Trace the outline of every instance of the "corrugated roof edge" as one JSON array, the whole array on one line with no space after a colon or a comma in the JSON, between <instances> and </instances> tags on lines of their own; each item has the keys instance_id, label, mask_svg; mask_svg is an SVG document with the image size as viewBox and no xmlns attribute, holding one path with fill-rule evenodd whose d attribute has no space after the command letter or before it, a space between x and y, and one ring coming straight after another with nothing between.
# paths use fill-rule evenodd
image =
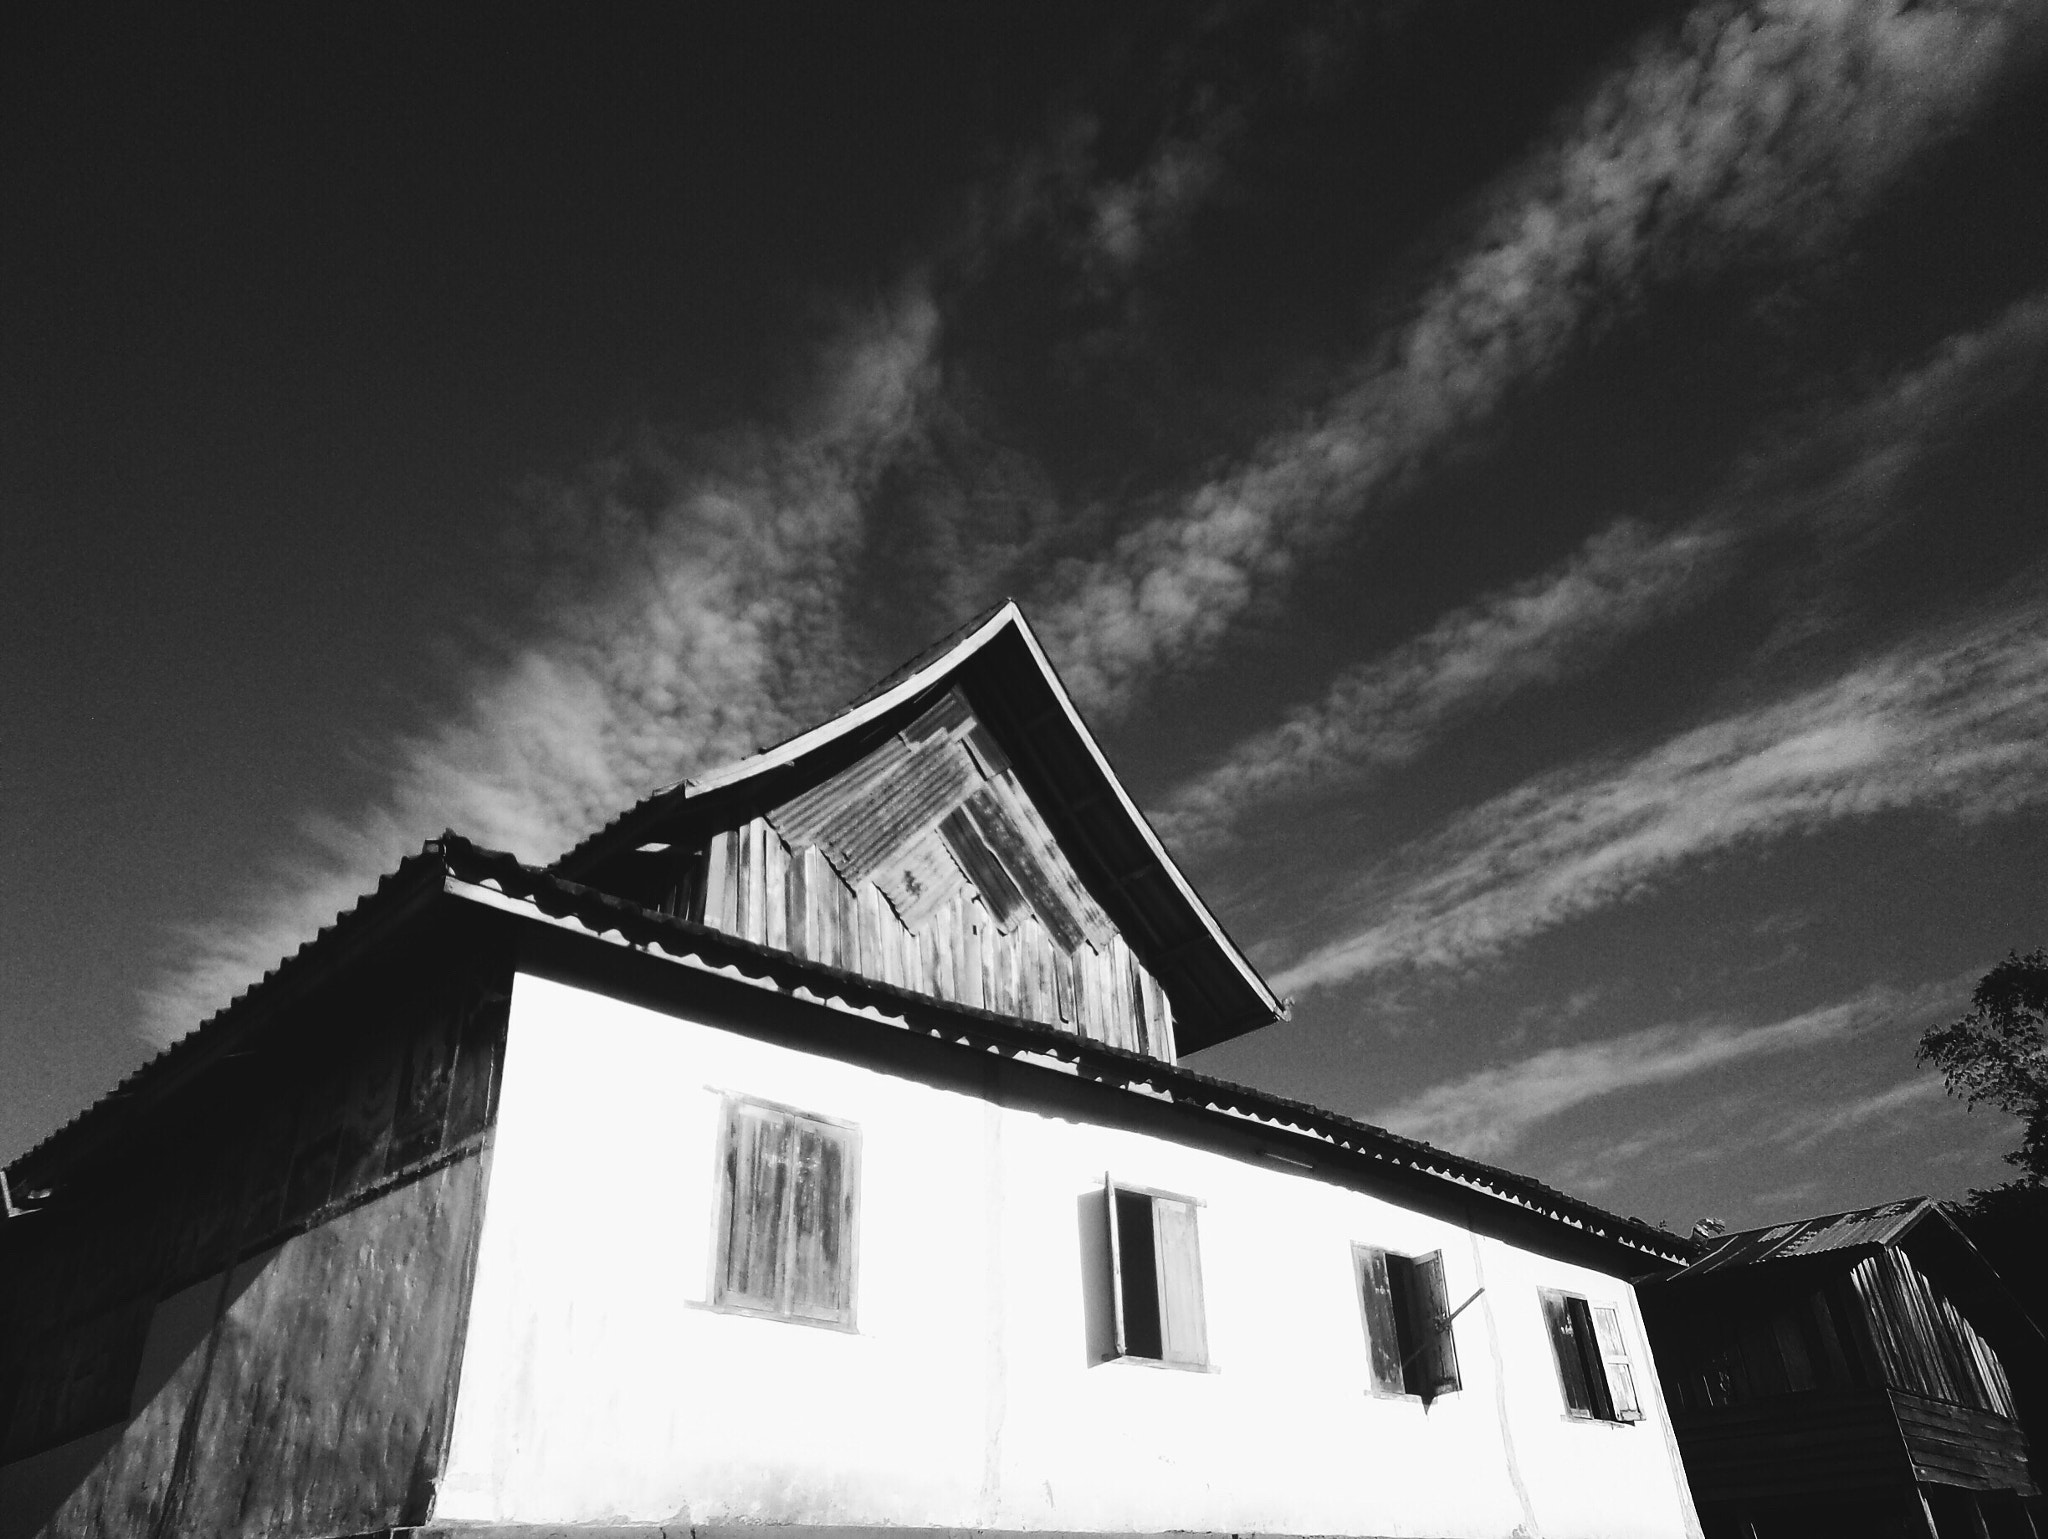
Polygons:
<instances>
[{"instance_id":1,"label":"corrugated roof edge","mask_svg":"<svg viewBox=\"0 0 2048 1539\"><path fill-rule=\"evenodd\" d=\"M841 993L949 1020L1015 1046L1066 1059L1099 1078L1148 1089L1195 1110L1272 1122L1355 1154L1446 1181L1659 1261L1681 1264L1697 1255L1697 1246L1641 1220L1622 1217L1531 1179L1331 1111L1075 1036L1059 1029L929 998L777 951L564 879L448 832L405 860L368 894L189 1033L130 1073L117 1086L7 1165L8 1172L47 1164L142 1093L169 1090L181 1072L197 1072L236 1041L241 1029L260 1024L265 1006L287 994L295 976L371 929L380 917L402 911L407 901L440 891L448 879L493 889L548 916L571 916L595 937L614 929L635 948L664 935L832 984Z\"/></svg>"},{"instance_id":2,"label":"corrugated roof edge","mask_svg":"<svg viewBox=\"0 0 2048 1539\"><path fill-rule=\"evenodd\" d=\"M450 831L404 859L374 887L216 1011L123 1077L115 1086L5 1165L12 1182L13 1172L46 1161L62 1142L74 1140L86 1125L100 1120L121 1103L167 1083L189 1067L195 1069L208 1052L223 1050L239 1019L259 1009L289 981L287 975L373 921L382 912L402 906L404 899L437 889L447 870L443 851L448 840L476 848Z\"/></svg>"},{"instance_id":3,"label":"corrugated roof edge","mask_svg":"<svg viewBox=\"0 0 2048 1539\"><path fill-rule=\"evenodd\" d=\"M549 863L556 869L570 868L597 848L612 841L625 826L644 817L652 807L697 793L707 776L720 782L741 778L752 769L781 762L792 746L837 726L896 687L959 648L1006 611L1015 607L1015 600L1006 599L981 612L902 664L819 723L799 730L745 758L722 765L699 776L689 776L660 787L607 821Z\"/></svg>"},{"instance_id":4,"label":"corrugated roof edge","mask_svg":"<svg viewBox=\"0 0 2048 1539\"><path fill-rule=\"evenodd\" d=\"M480 860L479 874L507 897L522 897L546 915L555 916L543 899L560 899L564 914L595 935L614 930L635 948L664 935L751 959L764 967L830 982L838 992L970 1025L1017 1046L1063 1057L1101 1077L1148 1086L1154 1094L1212 1112L1249 1116L1290 1127L1322 1141L1478 1192L1661 1261L1680 1263L1697 1254L1695 1245L1641 1220L1622 1217L1534 1180L1337 1113L1076 1036L1057 1028L933 998L763 946L709 927L655 911L475 846L452 846L462 857Z\"/></svg>"}]
</instances>

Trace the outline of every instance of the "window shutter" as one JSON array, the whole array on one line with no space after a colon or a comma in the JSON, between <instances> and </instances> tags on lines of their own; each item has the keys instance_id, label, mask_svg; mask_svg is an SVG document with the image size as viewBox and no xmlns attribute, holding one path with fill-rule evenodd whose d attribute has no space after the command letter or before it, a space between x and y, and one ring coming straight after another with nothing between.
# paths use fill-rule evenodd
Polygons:
<instances>
[{"instance_id":1,"label":"window shutter","mask_svg":"<svg viewBox=\"0 0 2048 1539\"><path fill-rule=\"evenodd\" d=\"M1611 1306L1596 1306L1591 1311L1594 1332L1603 1366L1614 1418L1623 1421L1641 1421L1642 1414L1620 1325L1618 1310Z\"/></svg>"},{"instance_id":2,"label":"window shutter","mask_svg":"<svg viewBox=\"0 0 2048 1539\"><path fill-rule=\"evenodd\" d=\"M787 1311L793 1318L853 1324L858 1138L853 1130L792 1117L789 1128L793 1184L786 1270L788 1294Z\"/></svg>"},{"instance_id":3,"label":"window shutter","mask_svg":"<svg viewBox=\"0 0 2048 1539\"><path fill-rule=\"evenodd\" d=\"M1123 1232L1120 1209L1127 1195L1119 1192L1111 1176L1105 1174L1104 1195L1109 1248L1111 1293L1114 1316L1114 1349L1117 1356L1130 1355L1130 1322L1127 1318Z\"/></svg>"},{"instance_id":4,"label":"window shutter","mask_svg":"<svg viewBox=\"0 0 2048 1539\"><path fill-rule=\"evenodd\" d=\"M1162 1360L1196 1366L1207 1364L1206 1329L1195 1207L1191 1202L1155 1196L1151 1201L1157 1267Z\"/></svg>"},{"instance_id":5,"label":"window shutter","mask_svg":"<svg viewBox=\"0 0 2048 1539\"><path fill-rule=\"evenodd\" d=\"M782 1307L786 1259L791 1130L788 1117L747 1103L729 1102L725 1113L723 1262L717 1297L719 1303L779 1312Z\"/></svg>"},{"instance_id":6,"label":"window shutter","mask_svg":"<svg viewBox=\"0 0 2048 1539\"><path fill-rule=\"evenodd\" d=\"M1586 1375L1575 1322L1570 1306L1574 1301L1559 1293L1546 1290L1542 1294L1542 1306L1558 1367L1568 1410L1575 1415L1589 1416L1593 1414L1592 1394Z\"/></svg>"},{"instance_id":7,"label":"window shutter","mask_svg":"<svg viewBox=\"0 0 2048 1539\"><path fill-rule=\"evenodd\" d=\"M1368 1341L1373 1392L1384 1395L1398 1395L1404 1392L1401 1346L1388 1271L1388 1259L1383 1249L1355 1244L1353 1251L1356 1277Z\"/></svg>"},{"instance_id":8,"label":"window shutter","mask_svg":"<svg viewBox=\"0 0 2048 1539\"><path fill-rule=\"evenodd\" d=\"M1420 1391L1426 1399L1461 1388L1454 1334L1447 1318L1450 1308L1441 1251L1416 1259L1412 1264L1415 1285L1411 1292L1418 1318L1415 1341L1421 1348L1417 1361Z\"/></svg>"}]
</instances>

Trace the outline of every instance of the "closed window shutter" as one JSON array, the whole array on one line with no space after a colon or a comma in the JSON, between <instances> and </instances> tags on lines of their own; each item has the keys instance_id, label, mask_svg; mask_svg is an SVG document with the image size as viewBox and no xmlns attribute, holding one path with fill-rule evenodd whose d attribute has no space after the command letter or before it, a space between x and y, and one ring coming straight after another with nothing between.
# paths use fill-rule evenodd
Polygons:
<instances>
[{"instance_id":1,"label":"closed window shutter","mask_svg":"<svg viewBox=\"0 0 2048 1539\"><path fill-rule=\"evenodd\" d=\"M1553 1348L1568 1409L1572 1414L1587 1416L1594 1414L1591 1388L1586 1375L1575 1322L1570 1306L1574 1301L1559 1293L1546 1290L1542 1295L1543 1312Z\"/></svg>"},{"instance_id":2,"label":"closed window shutter","mask_svg":"<svg viewBox=\"0 0 2048 1539\"><path fill-rule=\"evenodd\" d=\"M1454 1336L1448 1318L1450 1308L1441 1251L1416 1259L1412 1264L1415 1285L1411 1293L1418 1318L1416 1340L1421 1348L1415 1366L1420 1369L1418 1388L1425 1399L1461 1388Z\"/></svg>"},{"instance_id":3,"label":"closed window shutter","mask_svg":"<svg viewBox=\"0 0 2048 1539\"><path fill-rule=\"evenodd\" d=\"M725 1207L721 1271L717 1299L719 1303L779 1312L782 1308L787 1257L787 1224L792 1130L787 1116L743 1103L730 1103L727 1108L724 1181Z\"/></svg>"},{"instance_id":4,"label":"closed window shutter","mask_svg":"<svg viewBox=\"0 0 2048 1539\"><path fill-rule=\"evenodd\" d=\"M1643 1418L1620 1325L1618 1310L1611 1306L1596 1306L1591 1311L1594 1332L1603 1366L1614 1419L1633 1422Z\"/></svg>"},{"instance_id":5,"label":"closed window shutter","mask_svg":"<svg viewBox=\"0 0 2048 1539\"><path fill-rule=\"evenodd\" d=\"M1355 1271L1368 1342L1373 1392L1384 1395L1398 1395L1404 1392L1401 1346L1389 1277L1388 1257L1382 1249L1360 1245L1353 1247Z\"/></svg>"},{"instance_id":6,"label":"closed window shutter","mask_svg":"<svg viewBox=\"0 0 2048 1539\"><path fill-rule=\"evenodd\" d=\"M796 1318L852 1325L858 1139L852 1130L792 1117L789 1128L793 1178L787 1259L787 1313Z\"/></svg>"},{"instance_id":7,"label":"closed window shutter","mask_svg":"<svg viewBox=\"0 0 2048 1539\"><path fill-rule=\"evenodd\" d=\"M1195 1206L1192 1202L1155 1196L1151 1203L1157 1270L1162 1360L1199 1367L1207 1364L1206 1329Z\"/></svg>"}]
</instances>

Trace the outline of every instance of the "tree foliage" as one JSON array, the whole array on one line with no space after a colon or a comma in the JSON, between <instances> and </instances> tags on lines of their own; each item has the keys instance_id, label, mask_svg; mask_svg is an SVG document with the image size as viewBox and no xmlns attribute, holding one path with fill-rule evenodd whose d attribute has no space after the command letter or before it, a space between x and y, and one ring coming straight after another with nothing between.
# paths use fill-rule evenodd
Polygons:
<instances>
[{"instance_id":1,"label":"tree foliage","mask_svg":"<svg viewBox=\"0 0 2048 1539\"><path fill-rule=\"evenodd\" d=\"M1973 992L1971 1011L1949 1025L1931 1029L1922 1037L1916 1056L1936 1067L1944 1076L1949 1093L1964 1097L1971 1106L1987 1102L2022 1119L2022 1144L2004 1158L2023 1172L2017 1187L2048 1188L2048 950L2038 948L2025 955L2013 953L1986 973Z\"/></svg>"}]
</instances>

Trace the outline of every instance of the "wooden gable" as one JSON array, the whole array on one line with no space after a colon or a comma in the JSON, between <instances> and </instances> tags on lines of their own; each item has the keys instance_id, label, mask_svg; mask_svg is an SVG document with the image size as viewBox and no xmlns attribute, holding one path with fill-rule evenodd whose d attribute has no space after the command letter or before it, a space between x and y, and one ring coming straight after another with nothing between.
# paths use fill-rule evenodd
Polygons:
<instances>
[{"instance_id":1,"label":"wooden gable","mask_svg":"<svg viewBox=\"0 0 2048 1539\"><path fill-rule=\"evenodd\" d=\"M1003 604L930 649L831 719L742 761L662 789L587 838L550 867L552 874L812 960L945 1000L1036 1021L1168 1060L1269 1024L1286 1010L1195 892L1120 783L1014 602Z\"/></svg>"},{"instance_id":2,"label":"wooden gable","mask_svg":"<svg viewBox=\"0 0 2048 1539\"><path fill-rule=\"evenodd\" d=\"M1171 1004L1069 861L998 743L957 688L947 691L909 725L842 769L677 856L663 907L686 918L798 956L942 999L1057 1026L1098 1041L1170 1060L1175 1056Z\"/></svg>"}]
</instances>

